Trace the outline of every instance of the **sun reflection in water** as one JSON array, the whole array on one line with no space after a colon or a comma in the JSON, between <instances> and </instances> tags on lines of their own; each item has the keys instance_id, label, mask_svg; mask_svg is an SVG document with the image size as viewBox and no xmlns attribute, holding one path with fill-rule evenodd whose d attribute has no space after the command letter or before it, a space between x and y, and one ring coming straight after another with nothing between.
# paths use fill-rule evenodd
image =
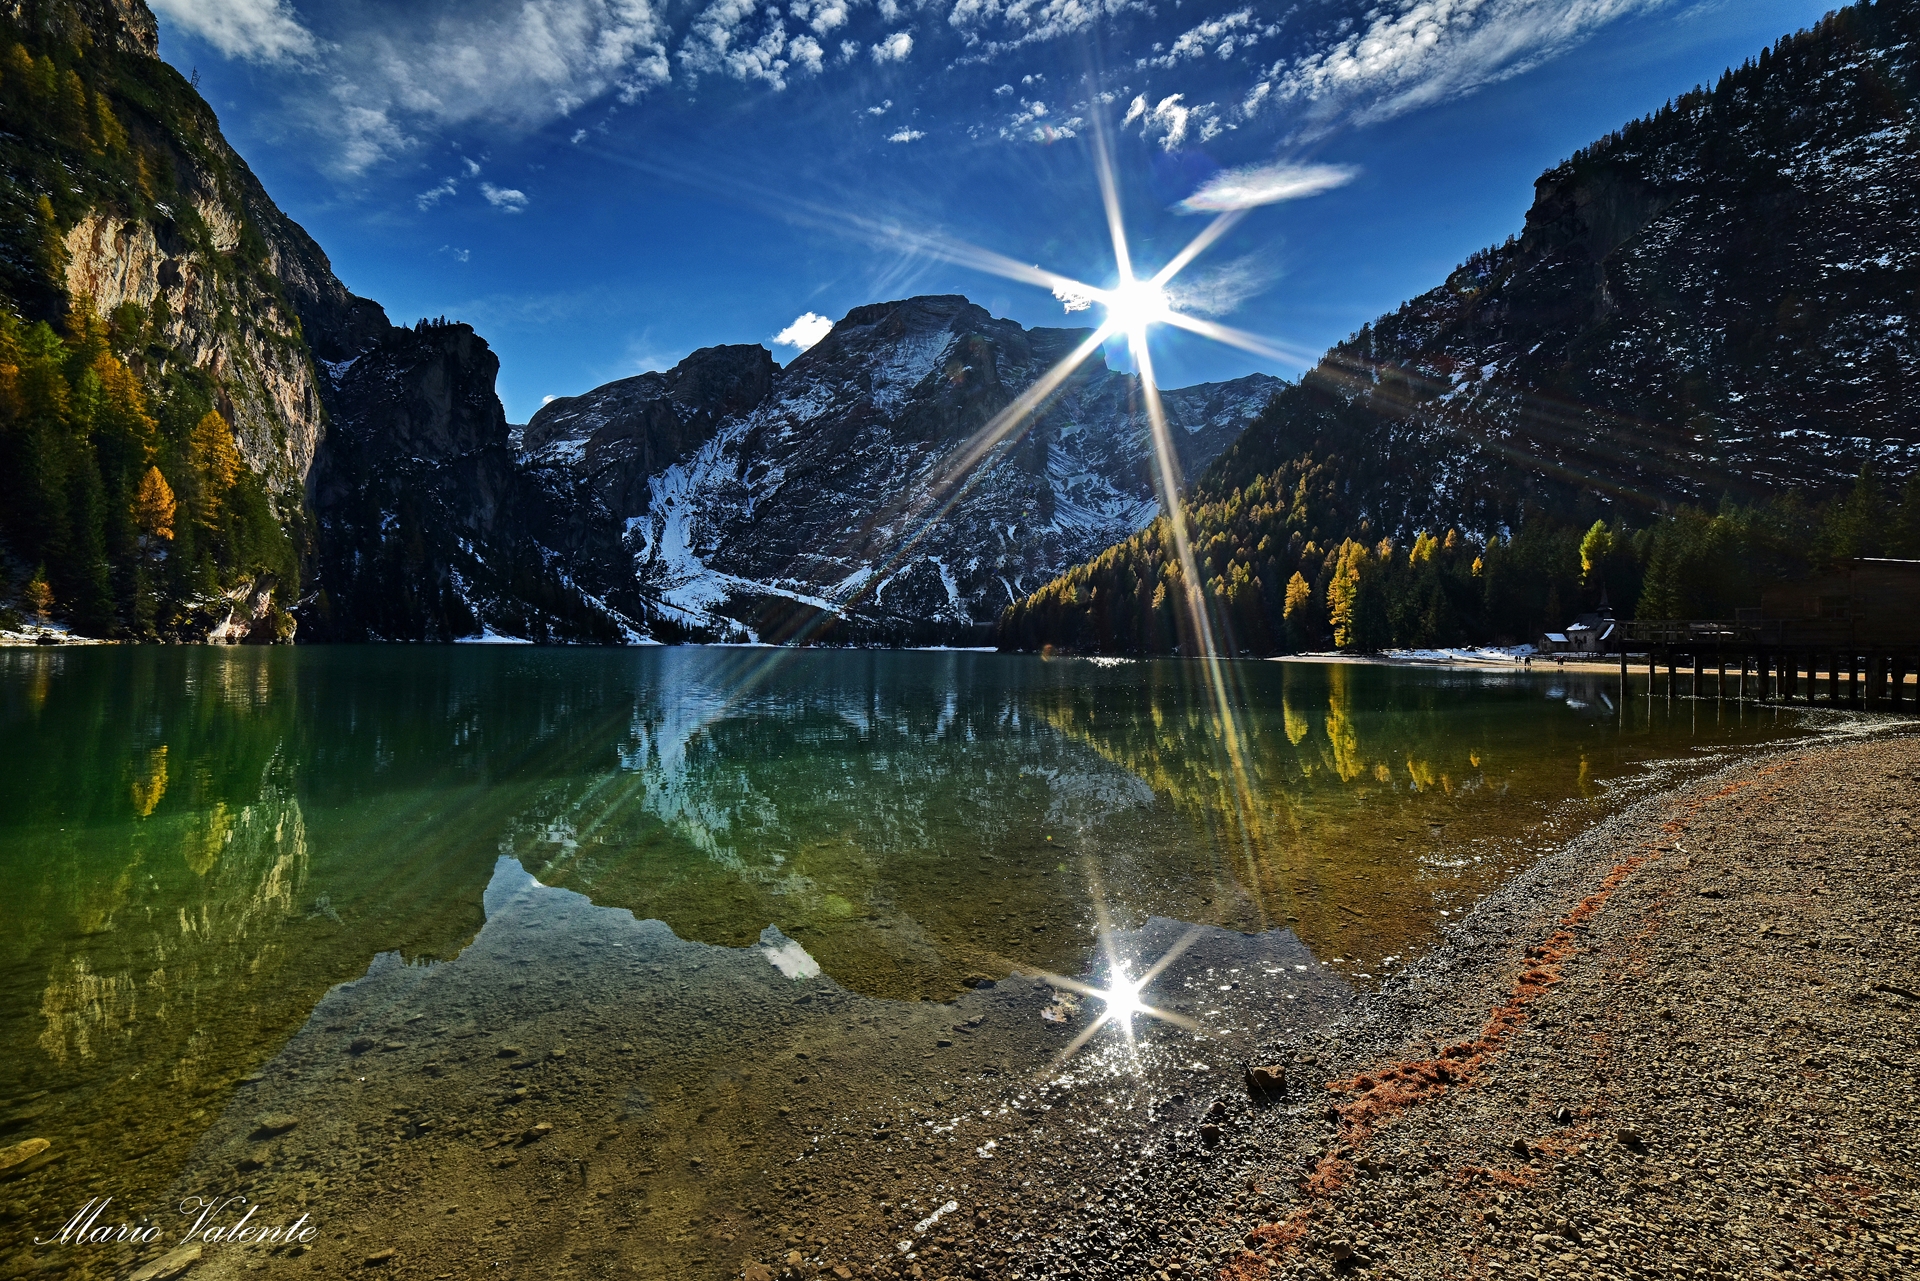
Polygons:
<instances>
[{"instance_id":1,"label":"sun reflection in water","mask_svg":"<svg viewBox=\"0 0 1920 1281\"><path fill-rule=\"evenodd\" d=\"M1123 976L1115 980L1107 990L1098 994L1106 1006L1106 1018L1130 1029L1133 1017L1146 1009L1141 997L1141 986Z\"/></svg>"}]
</instances>

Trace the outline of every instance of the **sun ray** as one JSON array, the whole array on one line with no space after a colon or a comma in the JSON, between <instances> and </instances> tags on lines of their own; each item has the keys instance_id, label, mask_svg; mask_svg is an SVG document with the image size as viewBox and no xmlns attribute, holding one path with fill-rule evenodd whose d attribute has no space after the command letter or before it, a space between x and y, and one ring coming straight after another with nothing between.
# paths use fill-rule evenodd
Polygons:
<instances>
[{"instance_id":1,"label":"sun ray","mask_svg":"<svg viewBox=\"0 0 1920 1281\"><path fill-rule=\"evenodd\" d=\"M1157 287L1165 286L1196 257L1239 222L1248 211L1242 209L1225 211L1217 216L1192 240L1151 278L1151 283Z\"/></svg>"},{"instance_id":2,"label":"sun ray","mask_svg":"<svg viewBox=\"0 0 1920 1281\"><path fill-rule=\"evenodd\" d=\"M1166 318L1166 323L1218 342L1273 359L1311 367L1318 358L1300 348L1293 348L1261 336L1184 313L1173 311Z\"/></svg>"},{"instance_id":3,"label":"sun ray","mask_svg":"<svg viewBox=\"0 0 1920 1281\"><path fill-rule=\"evenodd\" d=\"M1197 926L1190 929L1143 974L1138 981L1143 988L1154 980L1176 959L1202 937L1202 932Z\"/></svg>"},{"instance_id":4,"label":"sun ray","mask_svg":"<svg viewBox=\"0 0 1920 1281\"><path fill-rule=\"evenodd\" d=\"M1093 149L1097 175L1115 258L1118 280L1123 284L1133 279L1130 249L1119 199L1118 182L1107 143L1104 125L1096 115L1096 135Z\"/></svg>"},{"instance_id":5,"label":"sun ray","mask_svg":"<svg viewBox=\"0 0 1920 1281\"><path fill-rule=\"evenodd\" d=\"M985 475L979 464L997 447L1034 418L1060 386L1112 335L1112 327L1102 324L952 453L919 502L905 513L915 525L882 562L868 584L877 584L885 580L885 571L902 562L924 540ZM839 604L842 610L860 600L870 587L864 587Z\"/></svg>"}]
</instances>

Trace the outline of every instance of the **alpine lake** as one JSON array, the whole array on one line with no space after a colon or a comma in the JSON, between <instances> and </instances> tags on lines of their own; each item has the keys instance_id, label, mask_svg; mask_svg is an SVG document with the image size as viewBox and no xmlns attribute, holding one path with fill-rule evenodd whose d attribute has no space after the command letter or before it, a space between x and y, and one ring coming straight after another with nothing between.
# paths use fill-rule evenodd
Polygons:
<instances>
[{"instance_id":1,"label":"alpine lake","mask_svg":"<svg viewBox=\"0 0 1920 1281\"><path fill-rule=\"evenodd\" d=\"M0 650L0 1150L0 1276L124 1277L170 1251L198 1221L205 1253L189 1276L282 1275L739 1277L756 1263L833 1275L1015 1275L1017 1260L967 1258L967 1228L1020 1203L1042 1207L1139 1161L1205 1158L1197 1128L1211 1099L1244 1094L1240 1065L1293 1044L1436 943L1444 926L1513 871L1621 805L1761 745L1809 733L1800 714L1728 702L1620 697L1617 676L1286 662L1194 663L927 652L393 646L265 649L104 647ZM84 1241L62 1227L104 1197L96 1222L148 1230L145 1242ZM203 1234L248 1215L266 1239ZM1125 985L1154 970L1129 1018Z\"/></svg>"}]
</instances>

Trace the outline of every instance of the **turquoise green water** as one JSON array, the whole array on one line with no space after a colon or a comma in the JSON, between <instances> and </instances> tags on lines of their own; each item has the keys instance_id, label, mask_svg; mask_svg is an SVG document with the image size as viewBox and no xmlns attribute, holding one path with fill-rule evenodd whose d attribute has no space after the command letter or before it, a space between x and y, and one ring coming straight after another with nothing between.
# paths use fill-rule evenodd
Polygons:
<instances>
[{"instance_id":1,"label":"turquoise green water","mask_svg":"<svg viewBox=\"0 0 1920 1281\"><path fill-rule=\"evenodd\" d=\"M701 965L774 973L760 940L769 925L854 1009L942 1012L981 978L1090 972L1101 932L1183 922L1305 949L1333 982L1367 985L1419 953L1445 919L1534 853L1674 767L1699 768L1723 752L1801 732L1792 717L1729 705L1639 700L1618 710L1613 679L1260 662L1230 667L1231 741L1193 664L1062 662L990 654L679 650L384 649L0 651L0 1147L44 1137L48 1150L0 1173L0 1265L33 1265L32 1238L94 1194L154 1205L247 1102L251 1076L278 1071L328 1026L316 1012L334 986L362 977L379 954L480 976L484 949L463 957L524 875L656 930L633 948L703 945ZM630 985L596 987L592 1014L646 1059L648 1028L700 1027L732 1070L753 1071L754 1043L724 1036L765 1016L743 987L698 990L683 1008L655 996L638 1024ZM565 968L537 949L428 1020L434 1027L508 1036L517 994ZM809 1086L954 1088L916 1046L909 1069L882 1053L806 1074ZM714 1072L714 1059L658 1055L644 1093L661 1099ZM1273 1005L1282 994L1252 986L1219 999L1221 1024L1256 1022L1228 1000ZM1037 1009L994 1053L1016 1059L1045 1033ZM633 1136L632 1171L674 1131L662 1121ZM594 1039L590 1022L549 1028L551 1039ZM752 1144L705 1158L706 1178ZM464 1059L444 1055L420 1068L437 1077ZM563 976L549 1019L570 1008Z\"/></svg>"}]
</instances>

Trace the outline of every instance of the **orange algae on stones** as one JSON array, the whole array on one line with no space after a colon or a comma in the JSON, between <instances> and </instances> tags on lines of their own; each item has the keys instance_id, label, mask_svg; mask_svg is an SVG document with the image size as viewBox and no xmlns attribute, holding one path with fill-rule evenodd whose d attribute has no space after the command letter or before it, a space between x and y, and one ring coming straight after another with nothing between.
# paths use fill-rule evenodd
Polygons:
<instances>
[{"instance_id":1,"label":"orange algae on stones","mask_svg":"<svg viewBox=\"0 0 1920 1281\"><path fill-rule=\"evenodd\" d=\"M1247 1250L1219 1268L1220 1281L1256 1281L1269 1273L1264 1252L1279 1255L1299 1249L1318 1204L1340 1191L1353 1176L1353 1158L1365 1147L1379 1127L1415 1106L1471 1082L1485 1062L1524 1024L1527 1007L1561 979L1561 965L1576 949L1574 930L1602 909L1624 881L1661 850L1657 847L1612 866L1597 888L1560 919L1557 930L1524 953L1527 966L1500 1005L1491 1010L1477 1038L1446 1047L1433 1059L1405 1060L1371 1072L1324 1083L1329 1092L1356 1096L1331 1110L1338 1116L1345 1159L1323 1156L1301 1184L1303 1200L1286 1218L1254 1228L1246 1237ZM1482 1180L1494 1186L1524 1186L1536 1176L1491 1167L1465 1166L1459 1174L1466 1181ZM1665 826L1668 831L1684 828L1684 822Z\"/></svg>"}]
</instances>

